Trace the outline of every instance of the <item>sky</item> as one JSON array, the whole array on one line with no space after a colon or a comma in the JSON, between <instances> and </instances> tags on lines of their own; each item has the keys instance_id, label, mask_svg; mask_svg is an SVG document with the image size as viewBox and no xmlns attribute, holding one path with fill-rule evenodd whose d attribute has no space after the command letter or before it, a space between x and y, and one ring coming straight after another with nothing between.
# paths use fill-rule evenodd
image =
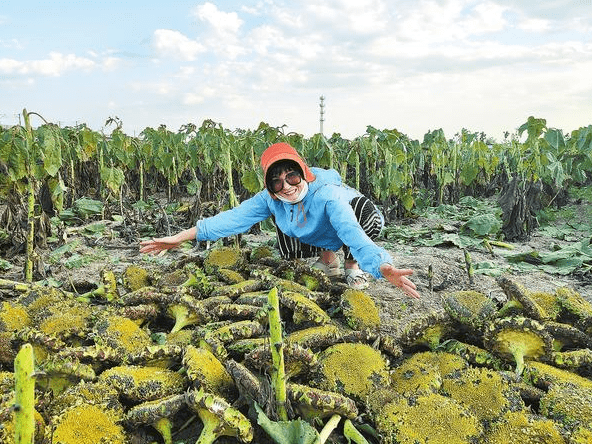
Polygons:
<instances>
[{"instance_id":1,"label":"sky","mask_svg":"<svg viewBox=\"0 0 592 444\"><path fill-rule=\"evenodd\" d=\"M108 1L81 0L57 1L3 0L0 10L0 125L17 125L24 109L38 113L50 122L70 127L85 122L92 130L110 132L113 126L105 126L107 119L118 117L128 135L139 135L144 128L164 125L173 132L189 122L199 126L208 118L228 129L255 130L261 122L309 137L321 131L320 98L324 97L322 133L350 139L364 135L369 125L379 129L396 129L414 139L422 140L425 133L442 128L449 139L464 128L501 141L506 132L512 134L531 116L547 119L547 126L569 132L592 123L592 0L314 0ZM34 127L42 121L33 116Z\"/></svg>"}]
</instances>

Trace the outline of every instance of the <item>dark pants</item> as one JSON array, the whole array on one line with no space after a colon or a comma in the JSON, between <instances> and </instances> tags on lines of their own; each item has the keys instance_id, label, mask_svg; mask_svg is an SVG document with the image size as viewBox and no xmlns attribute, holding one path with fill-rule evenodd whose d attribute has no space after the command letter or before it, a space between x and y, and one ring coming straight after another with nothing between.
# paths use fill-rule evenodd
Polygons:
<instances>
[{"instance_id":1,"label":"dark pants","mask_svg":"<svg viewBox=\"0 0 592 444\"><path fill-rule=\"evenodd\" d=\"M372 202L364 196L360 196L353 199L350 203L354 211L357 220L366 234L372 239L375 239L379 234L382 228L382 220L378 211ZM276 226L277 237L280 254L284 259L301 258L305 258L319 255L325 249L320 247L313 246L303 243L298 239L286 235ZM344 260L354 260L349 247L343 244Z\"/></svg>"}]
</instances>

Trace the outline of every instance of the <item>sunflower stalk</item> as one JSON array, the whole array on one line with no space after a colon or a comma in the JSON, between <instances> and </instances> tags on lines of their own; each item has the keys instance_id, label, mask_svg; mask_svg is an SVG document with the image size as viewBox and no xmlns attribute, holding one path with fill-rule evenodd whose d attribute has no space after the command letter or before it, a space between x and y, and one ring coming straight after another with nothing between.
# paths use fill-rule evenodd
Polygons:
<instances>
[{"instance_id":1,"label":"sunflower stalk","mask_svg":"<svg viewBox=\"0 0 592 444\"><path fill-rule=\"evenodd\" d=\"M27 204L28 216L28 228L26 240L26 253L25 276L25 280L32 283L33 277L34 245L35 225L35 198L36 180L29 166L28 177L28 199ZM23 114L26 132L26 141L29 153L33 153L33 134L29 114L26 109L23 109Z\"/></svg>"},{"instance_id":2,"label":"sunflower stalk","mask_svg":"<svg viewBox=\"0 0 592 444\"><path fill-rule=\"evenodd\" d=\"M32 345L27 343L22 346L15 359L14 365L15 377L15 444L33 444L35 431L35 421L34 412L35 400L34 391L35 387L34 370L34 357Z\"/></svg>"},{"instance_id":3,"label":"sunflower stalk","mask_svg":"<svg viewBox=\"0 0 592 444\"><path fill-rule=\"evenodd\" d=\"M469 279L469 282L472 286L474 283L474 269L471 256L468 250L464 249L464 256L467 274Z\"/></svg>"},{"instance_id":4,"label":"sunflower stalk","mask_svg":"<svg viewBox=\"0 0 592 444\"><path fill-rule=\"evenodd\" d=\"M144 194L144 161L141 159L139 162L139 197L141 202L144 202L145 199Z\"/></svg>"},{"instance_id":5,"label":"sunflower stalk","mask_svg":"<svg viewBox=\"0 0 592 444\"><path fill-rule=\"evenodd\" d=\"M357 444L369 444L363 435L355 427L350 419L346 419L344 423L343 432L344 430L344 435L348 441L352 441Z\"/></svg>"},{"instance_id":6,"label":"sunflower stalk","mask_svg":"<svg viewBox=\"0 0 592 444\"><path fill-rule=\"evenodd\" d=\"M268 314L270 334L270 340L272 360L272 386L275 396L278 418L283 421L288 421L287 406L286 377L285 372L284 355L283 351L284 347L279 307L279 299L277 287L273 287L268 294Z\"/></svg>"},{"instance_id":7,"label":"sunflower stalk","mask_svg":"<svg viewBox=\"0 0 592 444\"><path fill-rule=\"evenodd\" d=\"M341 416L337 414L334 414L325 425L319 434L317 444L324 444L327 440L332 432L337 426L341 420Z\"/></svg>"}]
</instances>

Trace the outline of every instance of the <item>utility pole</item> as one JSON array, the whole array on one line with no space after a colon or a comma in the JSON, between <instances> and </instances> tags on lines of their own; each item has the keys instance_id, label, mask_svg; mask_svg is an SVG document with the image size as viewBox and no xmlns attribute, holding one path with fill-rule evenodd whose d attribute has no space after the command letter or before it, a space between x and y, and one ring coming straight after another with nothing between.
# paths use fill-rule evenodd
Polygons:
<instances>
[{"instance_id":1,"label":"utility pole","mask_svg":"<svg viewBox=\"0 0 592 444\"><path fill-rule=\"evenodd\" d=\"M323 135L323 123L325 119L324 118L324 100L325 98L322 94L320 97L320 134Z\"/></svg>"}]
</instances>

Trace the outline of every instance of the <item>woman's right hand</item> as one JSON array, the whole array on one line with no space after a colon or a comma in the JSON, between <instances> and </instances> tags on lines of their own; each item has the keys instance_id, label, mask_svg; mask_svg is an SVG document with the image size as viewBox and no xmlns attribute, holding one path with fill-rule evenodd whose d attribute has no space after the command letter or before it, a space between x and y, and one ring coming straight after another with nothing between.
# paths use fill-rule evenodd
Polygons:
<instances>
[{"instance_id":1,"label":"woman's right hand","mask_svg":"<svg viewBox=\"0 0 592 444\"><path fill-rule=\"evenodd\" d=\"M179 246L181 242L177 241L177 235L173 236L169 236L160 238L154 238L150 240L142 241L141 244L140 253L144 253L156 255L162 251L171 249L175 248Z\"/></svg>"},{"instance_id":2,"label":"woman's right hand","mask_svg":"<svg viewBox=\"0 0 592 444\"><path fill-rule=\"evenodd\" d=\"M177 247L184 242L195 239L197 231L196 227L193 227L173 235L160 238L154 238L150 240L142 241L141 244L140 253L157 254L162 251L172 249Z\"/></svg>"}]
</instances>

